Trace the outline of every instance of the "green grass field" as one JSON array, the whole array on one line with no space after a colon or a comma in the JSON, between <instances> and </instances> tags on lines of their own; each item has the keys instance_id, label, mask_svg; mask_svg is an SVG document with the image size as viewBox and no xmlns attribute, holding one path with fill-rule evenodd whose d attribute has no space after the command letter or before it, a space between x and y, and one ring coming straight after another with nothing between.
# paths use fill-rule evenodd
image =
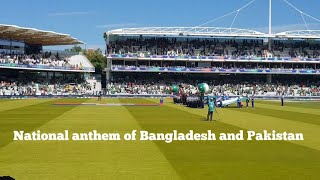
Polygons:
<instances>
[{"instance_id":1,"label":"green grass field","mask_svg":"<svg viewBox=\"0 0 320 180\"><path fill-rule=\"evenodd\" d=\"M129 107L119 106L115 107L95 106L53 106L54 103L75 102L98 103L96 99L29 99L25 100L0 100L0 175L9 175L19 179L135 179L139 180L148 179L189 179L193 180L204 179L246 179L299 179L320 179L320 102L287 102L284 107L280 107L280 102L264 101L256 101L256 108L245 108L241 109L233 108L218 109L221 120L212 122L205 121L207 109L190 109L173 103L167 98L164 106L148 107ZM101 132L117 132L122 133L134 130L147 130L151 132L171 132L176 129L182 132L187 132L191 129L198 132L205 132L209 129L217 133L224 132L237 132L241 130L272 130L304 133L305 141L294 141L290 142L276 141L189 141L166 143L162 141L65 141L61 142L53 141L13 141L13 130L22 130L27 131L40 130L44 132L60 132L66 130L73 132L88 132L94 130ZM159 99L103 99L102 103L158 103Z\"/></svg>"}]
</instances>

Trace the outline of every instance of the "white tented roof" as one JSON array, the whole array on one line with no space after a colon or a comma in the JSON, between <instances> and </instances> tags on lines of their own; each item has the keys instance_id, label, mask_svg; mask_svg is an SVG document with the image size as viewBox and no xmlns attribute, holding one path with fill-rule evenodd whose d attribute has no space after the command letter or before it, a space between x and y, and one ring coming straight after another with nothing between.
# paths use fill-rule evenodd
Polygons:
<instances>
[{"instance_id":1,"label":"white tented roof","mask_svg":"<svg viewBox=\"0 0 320 180\"><path fill-rule=\"evenodd\" d=\"M33 44L45 46L58 45L68 45L79 44L83 44L83 42L78 40L79 39L74 38L67 34L64 34L58 33L51 31L45 31L32 28L18 27L20 26L10 25L0 24L0 39L5 39L18 41L27 43L28 44Z\"/></svg>"},{"instance_id":2,"label":"white tented roof","mask_svg":"<svg viewBox=\"0 0 320 180\"><path fill-rule=\"evenodd\" d=\"M247 29L230 28L216 27L143 27L141 28L129 28L117 29L106 32L107 35L131 36L145 35L148 36L193 36L216 37L237 37L258 38L286 38L309 39L320 39L320 30L307 30L289 31L273 34L269 34Z\"/></svg>"},{"instance_id":3,"label":"white tented roof","mask_svg":"<svg viewBox=\"0 0 320 180\"><path fill-rule=\"evenodd\" d=\"M277 38L278 37L295 38L304 39L320 39L320 30L296 30L294 31L287 31L275 34Z\"/></svg>"},{"instance_id":4,"label":"white tented roof","mask_svg":"<svg viewBox=\"0 0 320 180\"><path fill-rule=\"evenodd\" d=\"M90 61L88 60L86 56L82 55L73 55L75 56L71 56L69 59L69 64L77 66L76 65L82 64L83 67L90 68L94 68L94 67Z\"/></svg>"},{"instance_id":5,"label":"white tented roof","mask_svg":"<svg viewBox=\"0 0 320 180\"><path fill-rule=\"evenodd\" d=\"M153 36L151 35L168 36L211 36L216 37L214 36L223 37L257 37L257 36L261 37L265 37L269 36L267 34L256 31L245 29L232 28L212 27L145 27L143 28L128 28L112 30L108 32L107 33L107 34L112 35L148 35Z\"/></svg>"}]
</instances>

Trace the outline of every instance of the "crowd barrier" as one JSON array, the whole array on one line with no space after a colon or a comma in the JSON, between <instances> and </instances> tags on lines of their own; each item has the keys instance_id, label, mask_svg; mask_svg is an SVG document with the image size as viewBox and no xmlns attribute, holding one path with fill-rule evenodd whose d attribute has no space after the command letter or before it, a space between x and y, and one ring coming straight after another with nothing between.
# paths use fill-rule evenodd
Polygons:
<instances>
[{"instance_id":1,"label":"crowd barrier","mask_svg":"<svg viewBox=\"0 0 320 180\"><path fill-rule=\"evenodd\" d=\"M302 100L311 100L318 101L320 100L320 96L284 96L284 99L289 100L295 101ZM254 96L255 99L266 100L277 100L281 99L282 96ZM231 98L240 97L238 96L228 96ZM250 95L249 97L251 97Z\"/></svg>"},{"instance_id":2,"label":"crowd barrier","mask_svg":"<svg viewBox=\"0 0 320 180\"><path fill-rule=\"evenodd\" d=\"M3 96L0 96L0 99L34 99L39 98L43 99L48 98L96 98L99 96L95 95L36 95L16 96L7 95ZM164 94L152 95L154 94L113 94L111 95L102 95L103 98L171 98L175 97L174 95ZM288 100L298 101L299 100L307 100L320 101L320 96L284 96L285 99ZM254 96L255 99L268 100L277 100L281 98L281 96ZM231 98L237 97L239 96L228 96Z\"/></svg>"},{"instance_id":3,"label":"crowd barrier","mask_svg":"<svg viewBox=\"0 0 320 180\"><path fill-rule=\"evenodd\" d=\"M282 57L252 57L238 56L240 57L232 56L187 56L167 55L145 55L141 56L140 54L112 54L107 56L109 57L107 58L127 58L156 59L176 60L226 60L237 60L242 61L240 60L257 61L291 61L295 62L300 61L305 61L310 62L314 61L319 62L320 58L302 58Z\"/></svg>"},{"instance_id":4,"label":"crowd barrier","mask_svg":"<svg viewBox=\"0 0 320 180\"><path fill-rule=\"evenodd\" d=\"M55 98L96 98L99 96L97 95L21 95L17 96L11 95L0 95L0 99L33 99L40 98L38 99ZM112 94L110 95L102 95L103 98L172 98L173 96L174 95L162 94L157 95L145 94L146 95L140 94Z\"/></svg>"},{"instance_id":5,"label":"crowd barrier","mask_svg":"<svg viewBox=\"0 0 320 180\"><path fill-rule=\"evenodd\" d=\"M46 70L51 71L49 70L60 71L74 71L95 72L95 68L87 67L83 67L79 68L73 67L57 66L43 65L30 65L24 64L6 63L0 63L0 68L20 69L25 69L42 70Z\"/></svg>"},{"instance_id":6,"label":"crowd barrier","mask_svg":"<svg viewBox=\"0 0 320 180\"><path fill-rule=\"evenodd\" d=\"M281 69L240 69L242 68L237 69L211 68L176 68L156 67L112 67L112 71L117 72L166 72L187 73L224 73L255 74L310 74L320 75L320 70L301 70Z\"/></svg>"}]
</instances>

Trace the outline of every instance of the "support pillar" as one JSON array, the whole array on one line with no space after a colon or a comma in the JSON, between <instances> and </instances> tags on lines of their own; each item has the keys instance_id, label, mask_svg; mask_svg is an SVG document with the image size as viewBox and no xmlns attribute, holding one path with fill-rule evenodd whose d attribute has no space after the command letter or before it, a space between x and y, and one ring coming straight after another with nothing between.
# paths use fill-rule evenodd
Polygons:
<instances>
[{"instance_id":1,"label":"support pillar","mask_svg":"<svg viewBox=\"0 0 320 180\"><path fill-rule=\"evenodd\" d=\"M267 83L271 84L272 82L272 74L268 74L267 77Z\"/></svg>"},{"instance_id":2,"label":"support pillar","mask_svg":"<svg viewBox=\"0 0 320 180\"><path fill-rule=\"evenodd\" d=\"M112 64L112 60L108 58L107 59L107 66L105 70L106 74L106 84L108 84L111 80L111 74Z\"/></svg>"},{"instance_id":3,"label":"support pillar","mask_svg":"<svg viewBox=\"0 0 320 180\"><path fill-rule=\"evenodd\" d=\"M111 81L111 71L108 71L107 69L106 74L106 81L107 83Z\"/></svg>"}]
</instances>

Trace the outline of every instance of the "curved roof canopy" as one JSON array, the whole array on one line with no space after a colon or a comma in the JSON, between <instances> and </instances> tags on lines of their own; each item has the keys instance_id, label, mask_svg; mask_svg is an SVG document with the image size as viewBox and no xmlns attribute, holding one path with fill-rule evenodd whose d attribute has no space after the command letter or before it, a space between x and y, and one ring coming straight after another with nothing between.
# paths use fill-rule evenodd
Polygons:
<instances>
[{"instance_id":1,"label":"curved roof canopy","mask_svg":"<svg viewBox=\"0 0 320 180\"><path fill-rule=\"evenodd\" d=\"M281 37L292 38L309 39L320 39L320 30L296 30L294 31L287 31L275 34L276 37Z\"/></svg>"},{"instance_id":2,"label":"curved roof canopy","mask_svg":"<svg viewBox=\"0 0 320 180\"><path fill-rule=\"evenodd\" d=\"M32 28L29 28L21 27L13 25L8 25L0 24L0 39L3 39L12 40L24 42L28 44L41 45L45 46L58 45L68 45L79 44L83 44L83 42L78 40L79 39L74 38L67 34L64 34L58 33L51 31L45 31Z\"/></svg>"},{"instance_id":3,"label":"curved roof canopy","mask_svg":"<svg viewBox=\"0 0 320 180\"><path fill-rule=\"evenodd\" d=\"M108 35L131 36L145 35L148 36L193 36L216 37L236 37L257 38L285 38L308 39L320 39L320 30L309 30L289 31L273 34L269 34L247 29L230 28L216 27L145 27L141 28L128 28L112 30L105 33Z\"/></svg>"},{"instance_id":4,"label":"curved roof canopy","mask_svg":"<svg viewBox=\"0 0 320 180\"><path fill-rule=\"evenodd\" d=\"M256 37L258 36L265 37L268 35L263 33L256 31L244 29L231 28L213 27L145 27L143 28L130 28L118 29L107 32L107 34L114 35L148 35L153 36L151 35L176 36L202 36L223 37Z\"/></svg>"}]
</instances>

